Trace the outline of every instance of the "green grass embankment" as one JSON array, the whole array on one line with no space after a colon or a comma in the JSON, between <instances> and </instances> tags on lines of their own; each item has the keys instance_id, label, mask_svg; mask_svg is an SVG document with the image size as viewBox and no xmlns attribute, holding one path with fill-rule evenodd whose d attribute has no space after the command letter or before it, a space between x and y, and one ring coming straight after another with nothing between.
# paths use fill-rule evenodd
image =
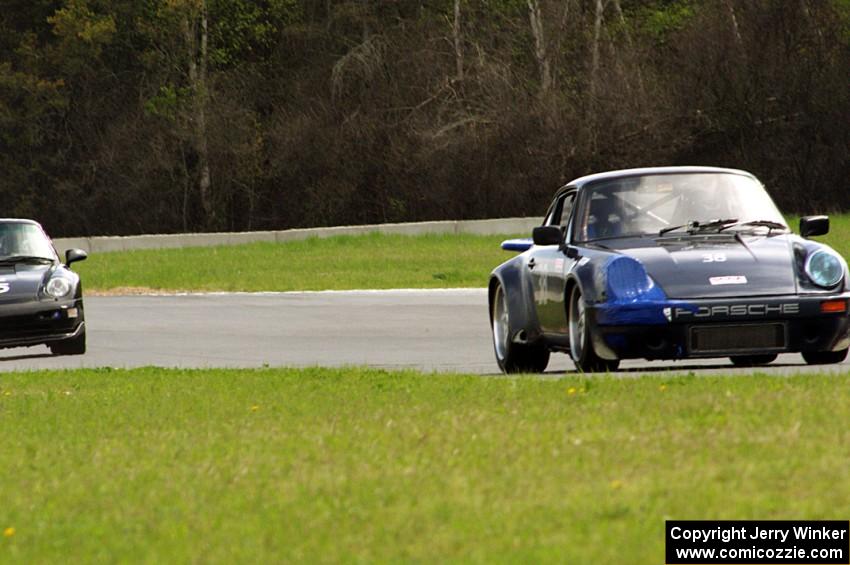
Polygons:
<instances>
[{"instance_id":1,"label":"green grass embankment","mask_svg":"<svg viewBox=\"0 0 850 565\"><path fill-rule=\"evenodd\" d=\"M485 287L490 270L513 255L500 249L500 243L509 236L439 235L407 236L372 234L363 236L345 236L280 243L256 243L248 245L136 251L94 254L86 261L73 266L81 273L86 290L114 292L153 291L262 291ZM831 216L831 233L817 239L830 245L846 257L850 257L850 215ZM799 220L792 216L788 222L796 231Z\"/></svg>"},{"instance_id":2,"label":"green grass embankment","mask_svg":"<svg viewBox=\"0 0 850 565\"><path fill-rule=\"evenodd\" d=\"M850 456L850 432L844 415L850 402L850 375L650 377L547 380L350 369L168 370L150 368L135 370L88 370L0 375L0 426L4 437L0 482L0 561L37 562L77 561L216 562L446 562L662 563L664 519L840 519L850 503L850 483L845 479Z\"/></svg>"},{"instance_id":3,"label":"green grass embankment","mask_svg":"<svg viewBox=\"0 0 850 565\"><path fill-rule=\"evenodd\" d=\"M81 274L86 290L106 291L116 289L131 292L135 289L214 291L264 291L479 287L486 286L487 276L493 267L512 256L499 248L506 236L441 235L399 236L371 234L364 236L345 236L280 243L259 243L231 246L152 250L92 254L87 261L73 265Z\"/></svg>"}]
</instances>

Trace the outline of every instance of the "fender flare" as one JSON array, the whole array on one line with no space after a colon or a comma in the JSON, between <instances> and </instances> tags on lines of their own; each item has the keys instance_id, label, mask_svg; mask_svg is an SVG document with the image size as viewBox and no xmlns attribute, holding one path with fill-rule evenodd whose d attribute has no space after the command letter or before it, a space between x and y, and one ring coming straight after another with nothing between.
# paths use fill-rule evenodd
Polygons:
<instances>
[{"instance_id":1,"label":"fender flare","mask_svg":"<svg viewBox=\"0 0 850 565\"><path fill-rule=\"evenodd\" d=\"M567 320L569 325L569 305L573 289L578 286L587 307L604 300L604 296L599 297L599 288L604 288L604 284L600 284L604 279L605 273L594 262L590 262L585 265L577 267L567 278L565 286L565 296L564 303ZM603 359L610 360L619 359L603 340L601 334L595 330L595 319L591 316L587 321L587 330L590 334L590 340L593 348L597 355Z\"/></svg>"},{"instance_id":2,"label":"fender flare","mask_svg":"<svg viewBox=\"0 0 850 565\"><path fill-rule=\"evenodd\" d=\"M492 327L493 303L496 286L500 284L506 296L510 327L510 335L512 340L516 340L521 331L525 333L521 342L533 342L540 338L541 334L538 320L533 306L534 302L533 291L527 279L523 277L521 268L522 260L518 257L493 271L488 286L488 303L489 319Z\"/></svg>"}]
</instances>

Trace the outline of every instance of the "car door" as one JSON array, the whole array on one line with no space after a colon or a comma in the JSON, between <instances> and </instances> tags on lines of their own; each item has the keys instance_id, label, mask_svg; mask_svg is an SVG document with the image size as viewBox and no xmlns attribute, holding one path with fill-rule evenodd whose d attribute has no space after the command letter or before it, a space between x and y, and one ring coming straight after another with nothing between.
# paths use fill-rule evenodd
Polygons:
<instances>
[{"instance_id":1,"label":"car door","mask_svg":"<svg viewBox=\"0 0 850 565\"><path fill-rule=\"evenodd\" d=\"M564 307L564 299L566 275L572 263L572 259L568 258L561 247L554 245L549 246L536 246L528 264L533 282L535 306L540 329L547 334L567 334L566 311ZM551 206L543 225L559 226L566 239L575 198L576 190L568 190L559 194Z\"/></svg>"}]
</instances>

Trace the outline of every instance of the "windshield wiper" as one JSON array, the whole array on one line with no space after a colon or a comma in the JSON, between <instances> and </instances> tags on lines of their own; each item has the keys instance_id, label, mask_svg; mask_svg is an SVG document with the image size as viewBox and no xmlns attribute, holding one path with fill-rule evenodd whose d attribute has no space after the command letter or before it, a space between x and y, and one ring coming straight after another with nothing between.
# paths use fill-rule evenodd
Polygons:
<instances>
[{"instance_id":1,"label":"windshield wiper","mask_svg":"<svg viewBox=\"0 0 850 565\"><path fill-rule=\"evenodd\" d=\"M741 226L765 227L769 228L769 232L774 229L788 229L785 225L774 221L768 220L756 220L752 221L737 223L724 226L717 231L722 231L726 229Z\"/></svg>"},{"instance_id":2,"label":"windshield wiper","mask_svg":"<svg viewBox=\"0 0 850 565\"><path fill-rule=\"evenodd\" d=\"M27 263L53 263L54 259L48 257L27 255L16 255L12 256L0 257L0 264Z\"/></svg>"},{"instance_id":3,"label":"windshield wiper","mask_svg":"<svg viewBox=\"0 0 850 565\"><path fill-rule=\"evenodd\" d=\"M669 232L684 228L687 228L688 233L697 233L707 229L718 228L718 232L730 225L738 223L738 218L730 218L728 219L717 219L704 222L693 220L681 225L664 228L659 231L659 235L663 235Z\"/></svg>"}]
</instances>

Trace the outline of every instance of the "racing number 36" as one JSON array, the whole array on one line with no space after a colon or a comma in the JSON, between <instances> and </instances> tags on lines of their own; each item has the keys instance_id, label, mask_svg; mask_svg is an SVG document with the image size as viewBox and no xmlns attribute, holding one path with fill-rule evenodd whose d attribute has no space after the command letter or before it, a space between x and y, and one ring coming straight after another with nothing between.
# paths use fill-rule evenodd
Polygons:
<instances>
[{"instance_id":1,"label":"racing number 36","mask_svg":"<svg viewBox=\"0 0 850 565\"><path fill-rule=\"evenodd\" d=\"M706 263L719 262L724 262L728 259L724 253L713 253L711 254L703 254L702 258L702 262Z\"/></svg>"}]
</instances>

